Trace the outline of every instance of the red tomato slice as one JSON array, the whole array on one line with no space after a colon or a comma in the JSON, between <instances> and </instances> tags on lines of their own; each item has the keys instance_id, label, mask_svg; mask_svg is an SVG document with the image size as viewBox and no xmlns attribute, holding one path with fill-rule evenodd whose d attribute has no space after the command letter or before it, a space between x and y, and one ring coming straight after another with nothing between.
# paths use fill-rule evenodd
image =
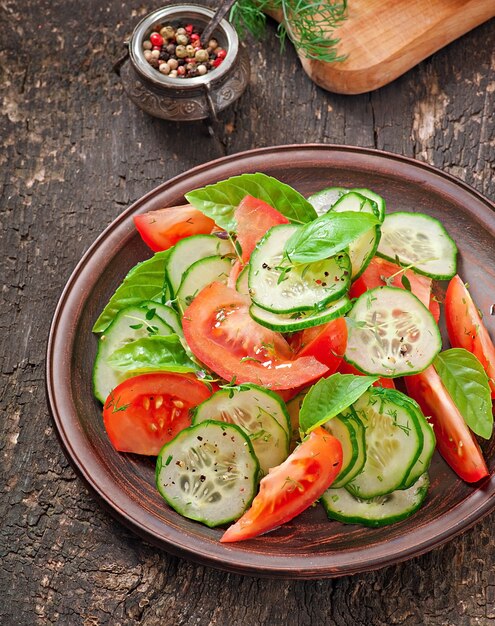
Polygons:
<instances>
[{"instance_id":1,"label":"red tomato slice","mask_svg":"<svg viewBox=\"0 0 495 626\"><path fill-rule=\"evenodd\" d=\"M135 225L145 243L155 252L168 249L180 240L186 237L199 234L209 234L214 226L214 221L188 204L153 211L134 216Z\"/></svg>"},{"instance_id":2,"label":"red tomato slice","mask_svg":"<svg viewBox=\"0 0 495 626\"><path fill-rule=\"evenodd\" d=\"M399 272L393 279L391 286L401 288L405 288L401 281L404 274L411 284L411 292L427 307L429 307L431 291L431 278L416 273L410 269L403 272L400 266L380 257L373 257L373 258L363 273L352 285L350 291L351 298L356 298L369 290L386 284L385 279Z\"/></svg>"},{"instance_id":3,"label":"red tomato slice","mask_svg":"<svg viewBox=\"0 0 495 626\"><path fill-rule=\"evenodd\" d=\"M147 455L157 455L164 444L172 439L182 430L192 424L189 410L210 397L211 392L206 385L194 377L176 373L155 372L141 375L125 380L112 391L105 403L103 411L104 424L111 443L119 451Z\"/></svg>"},{"instance_id":4,"label":"red tomato slice","mask_svg":"<svg viewBox=\"0 0 495 626\"><path fill-rule=\"evenodd\" d=\"M342 360L347 344L347 326L344 318L338 318L323 325L313 327L293 334L289 341L292 348L295 352L297 357L306 356L313 356L320 362L327 366L329 371L325 373L325 377L336 372Z\"/></svg>"},{"instance_id":5,"label":"red tomato slice","mask_svg":"<svg viewBox=\"0 0 495 626\"><path fill-rule=\"evenodd\" d=\"M290 221L278 211L265 202L251 196L246 196L235 210L235 218L237 225L237 238L242 250L242 260L245 264L249 259L256 245L263 235L272 227L281 224L286 224Z\"/></svg>"},{"instance_id":6,"label":"red tomato slice","mask_svg":"<svg viewBox=\"0 0 495 626\"><path fill-rule=\"evenodd\" d=\"M258 324L249 315L250 300L229 287L215 282L203 289L195 298L183 315L183 328L186 341L196 357L224 379L230 380L234 377L238 383L250 382L268 387L274 390L292 388L306 384L320 377L327 371L327 367L319 362L313 357L302 357L293 360L292 350L282 335Z\"/></svg>"},{"instance_id":7,"label":"red tomato slice","mask_svg":"<svg viewBox=\"0 0 495 626\"><path fill-rule=\"evenodd\" d=\"M363 375L363 373L358 370L352 365L343 359L338 369L339 373L346 374ZM396 389L393 379L389 378L379 378L372 386L378 387Z\"/></svg>"},{"instance_id":8,"label":"red tomato slice","mask_svg":"<svg viewBox=\"0 0 495 626\"><path fill-rule=\"evenodd\" d=\"M482 452L475 438L444 386L439 376L433 366L429 366L425 371L415 375L404 377L408 393L420 406L425 416L429 416L435 433L437 447L441 455L455 472L466 482L476 482L489 474Z\"/></svg>"},{"instance_id":9,"label":"red tomato slice","mask_svg":"<svg viewBox=\"0 0 495 626\"><path fill-rule=\"evenodd\" d=\"M440 316L440 305L438 301L434 296L435 295L431 294L428 308L437 323L439 322Z\"/></svg>"},{"instance_id":10,"label":"red tomato slice","mask_svg":"<svg viewBox=\"0 0 495 626\"><path fill-rule=\"evenodd\" d=\"M472 353L478 358L488 375L492 398L495 398L495 347L475 305L466 287L457 274L450 282L446 293L445 306L445 315L449 339L452 346L466 349Z\"/></svg>"},{"instance_id":11,"label":"red tomato slice","mask_svg":"<svg viewBox=\"0 0 495 626\"><path fill-rule=\"evenodd\" d=\"M310 434L281 465L269 470L269 474L261 480L259 493L253 501L250 509L222 535L221 542L233 542L252 538L269 531L292 519L313 504L333 482L342 467L342 447L339 441L320 426L314 430Z\"/></svg>"},{"instance_id":12,"label":"red tomato slice","mask_svg":"<svg viewBox=\"0 0 495 626\"><path fill-rule=\"evenodd\" d=\"M230 271L227 283L228 287L235 289L236 287L237 280L243 268L243 264L240 260L236 260L232 267L231 271Z\"/></svg>"}]
</instances>

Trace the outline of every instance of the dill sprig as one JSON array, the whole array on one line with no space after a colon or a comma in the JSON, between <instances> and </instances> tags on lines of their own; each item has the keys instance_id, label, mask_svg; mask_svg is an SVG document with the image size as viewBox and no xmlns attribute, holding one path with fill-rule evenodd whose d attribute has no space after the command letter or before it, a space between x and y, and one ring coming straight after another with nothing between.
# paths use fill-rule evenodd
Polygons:
<instances>
[{"instance_id":1,"label":"dill sprig","mask_svg":"<svg viewBox=\"0 0 495 626\"><path fill-rule=\"evenodd\" d=\"M308 2L308 0L237 0L232 9L230 17L235 26L243 34L246 30L258 38L265 33L266 19L265 11L282 13L283 20L278 27L278 35L283 50L287 37L291 40L298 51L303 53L307 58L328 62L343 61L346 57L338 54L337 45L341 40L333 36L333 30L341 24L346 18L347 0L343 0L339 2Z\"/></svg>"}]
</instances>

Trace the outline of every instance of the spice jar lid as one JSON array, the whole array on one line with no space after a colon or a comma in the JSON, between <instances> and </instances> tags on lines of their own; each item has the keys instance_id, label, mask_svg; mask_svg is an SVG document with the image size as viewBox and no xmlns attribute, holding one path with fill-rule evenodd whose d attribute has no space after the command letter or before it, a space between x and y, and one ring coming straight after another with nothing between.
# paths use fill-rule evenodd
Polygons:
<instances>
[{"instance_id":1,"label":"spice jar lid","mask_svg":"<svg viewBox=\"0 0 495 626\"><path fill-rule=\"evenodd\" d=\"M161 74L150 65L144 56L143 43L151 33L155 25L161 23L185 23L192 22L202 31L214 15L214 11L206 7L193 4L180 4L160 8L145 16L138 24L134 30L129 43L129 54L134 67L142 77L156 84L183 90L197 89L198 85L213 83L225 76L231 68L237 56L239 48L239 42L237 33L230 23L224 18L213 35L227 52L224 62L217 68L201 76L184 78L177 78Z\"/></svg>"}]
</instances>

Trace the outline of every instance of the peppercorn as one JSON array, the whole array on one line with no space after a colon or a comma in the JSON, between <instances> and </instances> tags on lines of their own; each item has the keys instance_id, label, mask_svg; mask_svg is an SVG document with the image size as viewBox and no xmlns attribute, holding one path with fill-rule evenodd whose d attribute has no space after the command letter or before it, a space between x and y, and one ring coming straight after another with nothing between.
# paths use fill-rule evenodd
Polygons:
<instances>
[{"instance_id":1,"label":"peppercorn","mask_svg":"<svg viewBox=\"0 0 495 626\"><path fill-rule=\"evenodd\" d=\"M187 56L190 57L194 57L196 52L196 49L191 45L187 45L186 48Z\"/></svg>"},{"instance_id":2,"label":"peppercorn","mask_svg":"<svg viewBox=\"0 0 495 626\"><path fill-rule=\"evenodd\" d=\"M159 68L158 68L161 73L167 75L170 73L170 66L167 64L169 63L163 63L159 65Z\"/></svg>"},{"instance_id":3,"label":"peppercorn","mask_svg":"<svg viewBox=\"0 0 495 626\"><path fill-rule=\"evenodd\" d=\"M175 39L178 45L186 45L189 43L189 39L187 36L187 35L178 34Z\"/></svg>"},{"instance_id":4,"label":"peppercorn","mask_svg":"<svg viewBox=\"0 0 495 626\"><path fill-rule=\"evenodd\" d=\"M178 27L176 31L176 35L185 35L187 32L185 28L181 27Z\"/></svg>"},{"instance_id":5,"label":"peppercorn","mask_svg":"<svg viewBox=\"0 0 495 626\"><path fill-rule=\"evenodd\" d=\"M200 49L195 52L195 57L196 61L200 62L204 62L208 60L209 59L209 55L207 51L203 49Z\"/></svg>"},{"instance_id":6,"label":"peppercorn","mask_svg":"<svg viewBox=\"0 0 495 626\"><path fill-rule=\"evenodd\" d=\"M212 49L213 50L217 48L218 47L218 43L216 39L210 39L208 43L208 47Z\"/></svg>"},{"instance_id":7,"label":"peppercorn","mask_svg":"<svg viewBox=\"0 0 495 626\"><path fill-rule=\"evenodd\" d=\"M186 68L183 66L179 66L177 70L177 75L180 76L184 76L186 73Z\"/></svg>"},{"instance_id":8,"label":"peppercorn","mask_svg":"<svg viewBox=\"0 0 495 626\"><path fill-rule=\"evenodd\" d=\"M168 25L161 29L160 33L164 39L170 40L174 38L175 36L175 30L172 26Z\"/></svg>"},{"instance_id":9,"label":"peppercorn","mask_svg":"<svg viewBox=\"0 0 495 626\"><path fill-rule=\"evenodd\" d=\"M163 37L159 34L159 33L156 32L152 33L150 37L150 41L153 46L159 46L161 47L163 45L164 41Z\"/></svg>"},{"instance_id":10,"label":"peppercorn","mask_svg":"<svg viewBox=\"0 0 495 626\"><path fill-rule=\"evenodd\" d=\"M143 49L146 50L150 50L152 49L152 45L151 41L145 41L143 44Z\"/></svg>"},{"instance_id":11,"label":"peppercorn","mask_svg":"<svg viewBox=\"0 0 495 626\"><path fill-rule=\"evenodd\" d=\"M154 59L158 59L160 55L160 51L157 49L153 49L151 52L151 57Z\"/></svg>"},{"instance_id":12,"label":"peppercorn","mask_svg":"<svg viewBox=\"0 0 495 626\"><path fill-rule=\"evenodd\" d=\"M206 66L202 64L201 64L197 66L197 71L199 75L205 75L207 72L208 71Z\"/></svg>"},{"instance_id":13,"label":"peppercorn","mask_svg":"<svg viewBox=\"0 0 495 626\"><path fill-rule=\"evenodd\" d=\"M172 70L176 70L178 66L178 62L177 59L173 58L171 58L168 60L168 64L171 69Z\"/></svg>"},{"instance_id":14,"label":"peppercorn","mask_svg":"<svg viewBox=\"0 0 495 626\"><path fill-rule=\"evenodd\" d=\"M185 58L187 56L188 56L186 49L186 47L182 45L179 45L176 47L175 54L179 59Z\"/></svg>"}]
</instances>

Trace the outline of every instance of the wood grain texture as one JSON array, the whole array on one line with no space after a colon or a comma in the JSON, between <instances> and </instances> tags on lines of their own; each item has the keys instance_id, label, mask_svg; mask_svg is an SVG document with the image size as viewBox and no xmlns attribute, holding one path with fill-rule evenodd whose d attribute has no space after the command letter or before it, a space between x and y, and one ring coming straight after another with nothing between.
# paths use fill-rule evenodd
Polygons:
<instances>
[{"instance_id":1,"label":"wood grain texture","mask_svg":"<svg viewBox=\"0 0 495 626\"><path fill-rule=\"evenodd\" d=\"M329 28L329 38L341 39L338 49L339 54L346 57L342 63L328 63L307 58L301 54L301 63L307 74L321 87L333 92L345 94L359 94L374 90L387 84L441 48L487 20L495 16L495 3L491 0L353 0L348 7L346 20L333 31ZM282 15L278 12L275 16L280 22Z\"/></svg>"},{"instance_id":2,"label":"wood grain texture","mask_svg":"<svg viewBox=\"0 0 495 626\"><path fill-rule=\"evenodd\" d=\"M2 41L0 60L2 104L0 126L3 149L0 154L2 271L0 357L2 375L0 457L3 492L0 501L0 623L10 625L81 624L160 624L185 626L314 625L489 626L495 618L495 518L494 514L445 546L409 562L372 573L326 581L276 581L226 574L171 556L141 541L107 514L73 474L57 442L44 400L44 355L50 320L62 289L79 258L105 226L136 199L165 180L207 160L253 147L300 142L342 143L386 149L432 163L468 182L493 200L495 152L495 23L488 23L464 36L386 87L366 96L347 97L323 92L304 76L296 54L289 48L280 58L272 24L266 42L252 44L252 72L250 88L234 107L223 114L217 138L210 141L200 124L184 127L149 118L127 101L110 67L139 16L153 8L132 0L125 2L88 0L77 8L60 0L7 0L0 6ZM35 32L35 42L24 45Z\"/></svg>"}]
</instances>

